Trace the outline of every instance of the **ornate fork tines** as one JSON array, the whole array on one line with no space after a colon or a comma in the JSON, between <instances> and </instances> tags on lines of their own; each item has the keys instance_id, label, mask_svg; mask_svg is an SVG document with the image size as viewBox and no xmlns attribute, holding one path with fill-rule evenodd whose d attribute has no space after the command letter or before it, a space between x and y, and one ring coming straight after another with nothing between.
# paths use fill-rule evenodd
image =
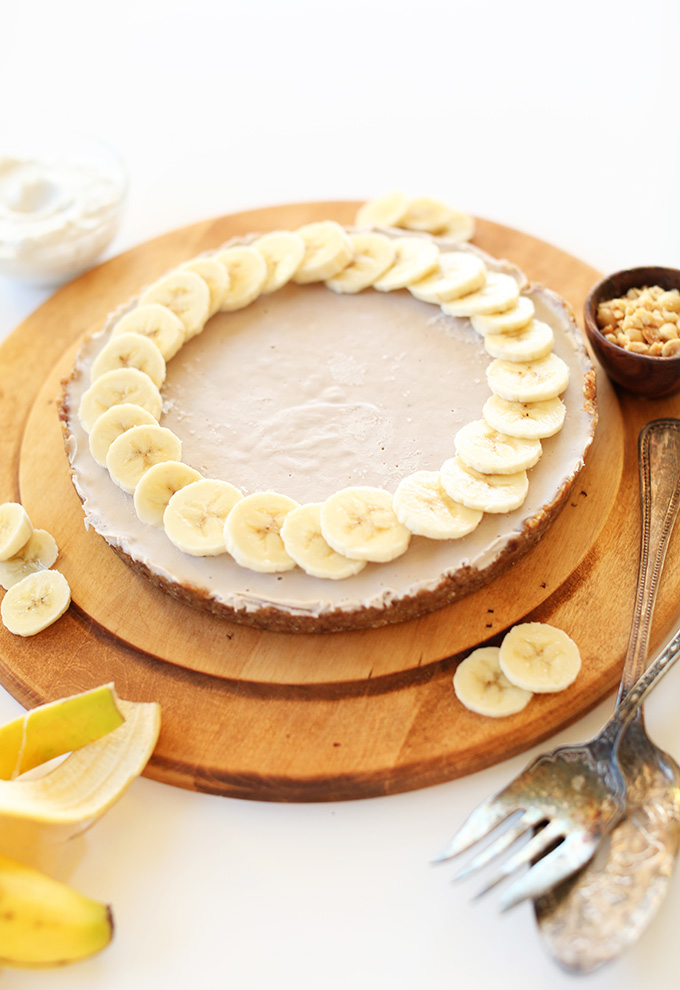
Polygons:
<instances>
[{"instance_id":1,"label":"ornate fork tines","mask_svg":"<svg viewBox=\"0 0 680 990\"><path fill-rule=\"evenodd\" d=\"M526 865L536 860L525 875L508 887L501 899L501 906L504 910L539 892L544 892L582 867L590 859L603 835L621 818L625 810L625 784L612 754L612 741L606 737L594 740L587 746L563 747L537 758L505 788L484 802L468 817L447 847L435 858L435 862L443 862L458 855L500 827L505 827L491 844L477 854L454 878L459 880L469 876L507 851L531 828L542 827L528 843L510 856L478 895L482 895Z\"/></svg>"}]
</instances>

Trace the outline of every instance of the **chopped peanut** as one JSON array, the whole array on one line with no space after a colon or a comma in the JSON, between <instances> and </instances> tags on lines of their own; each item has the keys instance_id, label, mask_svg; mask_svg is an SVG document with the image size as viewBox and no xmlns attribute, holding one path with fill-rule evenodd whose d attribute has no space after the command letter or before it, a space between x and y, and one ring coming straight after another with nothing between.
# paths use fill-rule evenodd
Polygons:
<instances>
[{"instance_id":1,"label":"chopped peanut","mask_svg":"<svg viewBox=\"0 0 680 990\"><path fill-rule=\"evenodd\" d=\"M659 286L632 288L623 297L604 301L598 305L597 323L607 340L635 353L664 357L680 355L680 293L677 289L665 290Z\"/></svg>"}]
</instances>

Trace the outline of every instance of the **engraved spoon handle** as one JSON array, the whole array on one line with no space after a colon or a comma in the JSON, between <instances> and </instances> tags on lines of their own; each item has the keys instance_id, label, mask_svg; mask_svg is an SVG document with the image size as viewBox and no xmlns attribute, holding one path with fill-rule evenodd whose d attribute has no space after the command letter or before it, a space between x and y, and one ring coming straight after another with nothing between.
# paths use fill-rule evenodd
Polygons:
<instances>
[{"instance_id":1,"label":"engraved spoon handle","mask_svg":"<svg viewBox=\"0 0 680 990\"><path fill-rule=\"evenodd\" d=\"M634 614L617 701L619 705L646 668L648 649L648 640L658 587L669 541L680 507L680 420L667 418L649 422L640 433L638 443L639 480L641 504L641 535L639 569Z\"/></svg>"}]
</instances>

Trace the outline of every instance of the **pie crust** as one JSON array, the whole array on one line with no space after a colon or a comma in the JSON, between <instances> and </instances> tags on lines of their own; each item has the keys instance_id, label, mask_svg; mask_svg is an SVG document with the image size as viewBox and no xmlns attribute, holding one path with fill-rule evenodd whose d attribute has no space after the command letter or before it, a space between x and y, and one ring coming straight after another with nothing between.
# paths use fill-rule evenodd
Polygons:
<instances>
[{"instance_id":1,"label":"pie crust","mask_svg":"<svg viewBox=\"0 0 680 990\"><path fill-rule=\"evenodd\" d=\"M401 478L418 470L436 470L454 453L453 438L462 425L479 418L489 391L485 374L490 358L468 319L447 316L436 306L416 300L407 290L385 293L369 289L355 295L337 295L321 284L288 285L238 311L217 313L168 365L162 423L181 437L184 461L205 475L229 481L246 493L273 489L303 502L323 500L338 489L353 485L373 485L393 492ZM569 366L570 382L562 398L567 408L566 424L556 436L543 440L543 456L529 472L529 494L521 508L503 515L486 514L475 531L460 540L436 541L414 536L406 554L386 564L372 564L345 581L329 581L309 576L298 568L278 575L241 569L229 556L195 558L179 552L161 529L138 521L131 497L114 486L106 470L95 463L76 410L90 382L89 369L117 321L137 303L132 300L111 316L101 331L85 341L62 393L61 418L73 482L83 504L86 522L134 569L183 603L238 622L283 632L325 632L372 627L410 619L446 605L483 586L531 548L558 514L583 465L597 422L595 372L568 304L549 289L529 283L515 266L494 259L473 247L433 238L441 250L468 250L483 256L488 269L512 274L535 305L535 317L554 328L554 352ZM390 236L404 236L404 231L384 230Z\"/></svg>"}]
</instances>

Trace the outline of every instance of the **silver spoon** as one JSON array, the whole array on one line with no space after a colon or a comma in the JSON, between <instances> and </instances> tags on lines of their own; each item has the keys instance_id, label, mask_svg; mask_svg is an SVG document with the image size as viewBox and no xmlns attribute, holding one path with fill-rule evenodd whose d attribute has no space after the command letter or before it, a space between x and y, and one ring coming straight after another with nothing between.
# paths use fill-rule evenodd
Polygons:
<instances>
[{"instance_id":1,"label":"silver spoon","mask_svg":"<svg viewBox=\"0 0 680 990\"><path fill-rule=\"evenodd\" d=\"M627 786L627 815L615 828L591 862L580 873L534 902L536 917L542 939L553 956L567 971L588 973L616 957L641 934L655 914L666 893L680 845L680 766L646 737L642 707L619 743L618 758ZM680 504L680 419L661 419L647 424L640 433L638 449L642 520L641 549L634 617L617 702L617 706L646 667L649 633L660 575Z\"/></svg>"}]
</instances>

